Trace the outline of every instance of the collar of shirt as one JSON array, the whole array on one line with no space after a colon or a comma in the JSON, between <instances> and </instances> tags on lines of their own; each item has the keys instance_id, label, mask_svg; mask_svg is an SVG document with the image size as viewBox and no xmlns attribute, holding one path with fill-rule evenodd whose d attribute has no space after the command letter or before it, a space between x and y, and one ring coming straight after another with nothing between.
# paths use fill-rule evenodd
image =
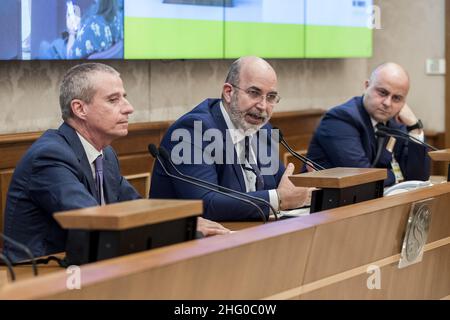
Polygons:
<instances>
[{"instance_id":1,"label":"collar of shirt","mask_svg":"<svg viewBox=\"0 0 450 320\"><path fill-rule=\"evenodd\" d=\"M376 126L379 122L375 120L375 119L371 117L371 119L370 117L373 128L375 132L377 131L377 127ZM382 124L386 125L385 123Z\"/></svg>"},{"instance_id":2,"label":"collar of shirt","mask_svg":"<svg viewBox=\"0 0 450 320\"><path fill-rule=\"evenodd\" d=\"M240 129L236 128L223 104L221 100L220 103L220 108L225 121L228 129L227 129L229 134L230 134L232 141L234 145L238 144L245 139L246 135L242 129ZM250 138L250 143L253 135L249 135L247 134Z\"/></svg>"},{"instance_id":3,"label":"collar of shirt","mask_svg":"<svg viewBox=\"0 0 450 320\"><path fill-rule=\"evenodd\" d=\"M95 176L95 169L94 162L97 158L99 155L103 155L102 151L100 152L81 135L77 132L77 134L80 140L87 157L88 161L91 166L91 169L93 173L94 178Z\"/></svg>"}]
</instances>

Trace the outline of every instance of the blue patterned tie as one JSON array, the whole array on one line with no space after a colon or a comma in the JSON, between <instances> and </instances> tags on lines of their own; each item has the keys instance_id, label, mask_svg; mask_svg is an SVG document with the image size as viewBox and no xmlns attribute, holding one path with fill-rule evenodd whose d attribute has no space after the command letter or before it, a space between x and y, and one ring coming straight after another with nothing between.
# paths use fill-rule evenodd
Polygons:
<instances>
[{"instance_id":1,"label":"blue patterned tie","mask_svg":"<svg viewBox=\"0 0 450 320\"><path fill-rule=\"evenodd\" d=\"M105 204L103 188L103 156L99 155L96 159L94 163L95 165L95 179L97 195L97 199L101 205Z\"/></svg>"},{"instance_id":2,"label":"blue patterned tie","mask_svg":"<svg viewBox=\"0 0 450 320\"><path fill-rule=\"evenodd\" d=\"M256 176L256 191L263 190L264 190L264 180L260 170L258 166L254 163L249 160L250 156L250 141L249 136L245 136L245 158L251 167L251 170L249 167L248 170L249 170L253 172ZM248 168L244 167L246 171L247 169Z\"/></svg>"}]
</instances>

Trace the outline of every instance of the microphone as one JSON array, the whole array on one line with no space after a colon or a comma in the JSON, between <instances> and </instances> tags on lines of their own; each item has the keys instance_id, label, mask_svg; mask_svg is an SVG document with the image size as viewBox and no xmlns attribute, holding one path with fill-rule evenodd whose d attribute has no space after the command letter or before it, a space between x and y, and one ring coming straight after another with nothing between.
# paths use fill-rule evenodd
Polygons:
<instances>
[{"instance_id":1,"label":"microphone","mask_svg":"<svg viewBox=\"0 0 450 320\"><path fill-rule=\"evenodd\" d=\"M37 264L35 258L30 249L26 246L16 241L11 238L0 232L0 238L1 238L6 242L8 242L13 246L19 249L24 252L29 257L32 264L32 267L34 276L38 276Z\"/></svg>"},{"instance_id":2,"label":"microphone","mask_svg":"<svg viewBox=\"0 0 450 320\"><path fill-rule=\"evenodd\" d=\"M14 281L16 280L15 272L14 271L12 265L10 261L4 254L0 253L0 260L3 261L8 270L8 271L10 274L11 280Z\"/></svg>"},{"instance_id":3,"label":"microphone","mask_svg":"<svg viewBox=\"0 0 450 320\"><path fill-rule=\"evenodd\" d=\"M325 170L325 168L314 161L306 157L299 154L295 151L289 146L284 138L282 133L280 129L276 127L273 127L274 130L278 130L279 134L279 141L289 152L292 155L296 158L301 161L306 165L310 167L315 171Z\"/></svg>"},{"instance_id":4,"label":"microphone","mask_svg":"<svg viewBox=\"0 0 450 320\"><path fill-rule=\"evenodd\" d=\"M256 208L260 214L261 217L264 223L268 222L264 213L261 208L254 203L246 199L241 198L234 195L230 194L224 192L208 186L204 184L199 183L195 181L188 180L188 179L171 174L167 169L162 161L161 161L159 152L157 148L154 144L148 144L148 150L153 157L158 161L166 175L170 177L199 187L204 189L218 193L227 197L233 198L233 199L241 201L250 205Z\"/></svg>"},{"instance_id":5,"label":"microphone","mask_svg":"<svg viewBox=\"0 0 450 320\"><path fill-rule=\"evenodd\" d=\"M385 137L393 137L398 138L404 140L410 141L423 146L431 149L435 151L436 151L440 150L436 148L435 147L428 144L400 130L394 129L392 128L382 127L378 129L378 130L375 134L376 136ZM393 133L389 132L391 131L395 133Z\"/></svg>"},{"instance_id":6,"label":"microphone","mask_svg":"<svg viewBox=\"0 0 450 320\"><path fill-rule=\"evenodd\" d=\"M246 193L235 190L225 187L191 176L184 174L176 167L172 161L168 152L163 146L158 149L159 153L165 161L169 163L174 170L181 176L188 179L207 185L214 188L217 188L222 191L226 192L230 192L238 195L245 198L267 205L271 209L274 214L276 220L278 220L278 216L273 206L267 201L263 199L253 196L249 195Z\"/></svg>"}]
</instances>

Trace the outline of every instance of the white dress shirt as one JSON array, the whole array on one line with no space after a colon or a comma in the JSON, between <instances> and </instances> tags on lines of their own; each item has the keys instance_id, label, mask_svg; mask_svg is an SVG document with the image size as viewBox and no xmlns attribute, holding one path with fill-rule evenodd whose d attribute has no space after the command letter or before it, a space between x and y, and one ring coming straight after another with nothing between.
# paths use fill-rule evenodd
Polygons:
<instances>
[{"instance_id":1,"label":"white dress shirt","mask_svg":"<svg viewBox=\"0 0 450 320\"><path fill-rule=\"evenodd\" d=\"M99 155L103 155L102 151L99 151L82 136L77 132L77 134L81 142L89 163L91 167L92 174L95 182L95 161L98 157Z\"/></svg>"}]
</instances>

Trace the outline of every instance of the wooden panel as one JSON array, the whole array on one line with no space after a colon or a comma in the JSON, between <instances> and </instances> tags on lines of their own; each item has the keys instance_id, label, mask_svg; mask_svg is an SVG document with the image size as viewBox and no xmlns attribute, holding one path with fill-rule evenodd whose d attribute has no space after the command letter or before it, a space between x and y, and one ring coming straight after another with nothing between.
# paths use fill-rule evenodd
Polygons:
<instances>
[{"instance_id":1,"label":"wooden panel","mask_svg":"<svg viewBox=\"0 0 450 320\"><path fill-rule=\"evenodd\" d=\"M14 168L25 153L34 141L34 140L27 143L20 143L14 144L0 145L0 152L1 156L0 163L0 169L10 169Z\"/></svg>"},{"instance_id":2,"label":"wooden panel","mask_svg":"<svg viewBox=\"0 0 450 320\"><path fill-rule=\"evenodd\" d=\"M150 172L146 174L141 174L126 176L124 176L136 190L141 196L143 198L147 198L149 194L150 186L150 180L151 174Z\"/></svg>"},{"instance_id":3,"label":"wooden panel","mask_svg":"<svg viewBox=\"0 0 450 320\"><path fill-rule=\"evenodd\" d=\"M4 220L4 212L6 204L6 197L9 185L13 174L13 170L1 170L0 173L0 193L1 191L0 198L0 232L3 232ZM1 238L0 241L0 247L1 249L3 243Z\"/></svg>"},{"instance_id":4,"label":"wooden panel","mask_svg":"<svg viewBox=\"0 0 450 320\"><path fill-rule=\"evenodd\" d=\"M438 240L449 236L450 226L450 216L448 208L450 207L450 194L446 194L438 197L436 199L433 203L433 208L430 226L429 227L429 233L427 241L428 243L433 242Z\"/></svg>"},{"instance_id":5,"label":"wooden panel","mask_svg":"<svg viewBox=\"0 0 450 320\"><path fill-rule=\"evenodd\" d=\"M363 214L331 224L322 225L318 227L315 236L312 252L305 276L305 282L308 283L327 276L363 265L400 253L404 232L411 207L410 203L394 206L382 210L370 211L371 204L379 200L371 200L352 207L363 212L367 210L367 214ZM427 243L450 236L450 228L448 228L450 218L445 208L450 206L450 195L447 193L439 195L435 195L432 207L433 213ZM433 188L419 190L424 195ZM381 201L393 201L392 197L379 199ZM412 197L412 194L405 194L402 198ZM343 211L345 208L337 208L335 212ZM448 183L445 188L450 187ZM395 199L403 199L398 197Z\"/></svg>"},{"instance_id":6,"label":"wooden panel","mask_svg":"<svg viewBox=\"0 0 450 320\"><path fill-rule=\"evenodd\" d=\"M309 134L299 135L288 136L285 138L289 145L290 146L295 150L307 150L308 148L313 135L313 131ZM284 146L280 146L281 149L284 150Z\"/></svg>"},{"instance_id":7,"label":"wooden panel","mask_svg":"<svg viewBox=\"0 0 450 320\"><path fill-rule=\"evenodd\" d=\"M321 118L325 111L320 109L312 109L310 110L306 110L289 112L285 112L275 113L270 121L272 125L279 128L282 132L285 138L289 141L288 138L294 136L298 136L304 134L310 134L314 132L319 123Z\"/></svg>"},{"instance_id":8,"label":"wooden panel","mask_svg":"<svg viewBox=\"0 0 450 320\"><path fill-rule=\"evenodd\" d=\"M335 188L344 188L386 179L387 175L386 169L362 168L333 168L324 170L304 173L303 174L290 176L289 178L295 186L306 187Z\"/></svg>"},{"instance_id":9,"label":"wooden panel","mask_svg":"<svg viewBox=\"0 0 450 320\"><path fill-rule=\"evenodd\" d=\"M373 274L364 271L360 274L345 281L341 281L311 292L302 295L296 298L307 299L363 299L367 300L382 299L440 299L448 295L450 291L450 244L430 251L425 252L422 262L408 267L404 269L398 269L398 258L395 262L382 267L380 265L380 289L369 289L367 285L368 278Z\"/></svg>"},{"instance_id":10,"label":"wooden panel","mask_svg":"<svg viewBox=\"0 0 450 320\"><path fill-rule=\"evenodd\" d=\"M129 134L125 137L120 138L116 140L112 143L112 147L114 148L118 155L123 155L137 153L148 153L148 144L153 143L159 145L160 140L162 135L167 129L171 122L154 122L156 123L151 123L131 124L129 128Z\"/></svg>"},{"instance_id":11,"label":"wooden panel","mask_svg":"<svg viewBox=\"0 0 450 320\"><path fill-rule=\"evenodd\" d=\"M445 148L450 148L450 72L446 72L445 77L445 134L444 132L445 138ZM446 0L445 3L445 57L446 61L450 61L450 3Z\"/></svg>"},{"instance_id":12,"label":"wooden panel","mask_svg":"<svg viewBox=\"0 0 450 320\"><path fill-rule=\"evenodd\" d=\"M282 290L286 290L301 283L312 237L313 229L297 219L243 230L236 233L197 240L87 265L82 267L82 289L67 291L66 282L67 275L62 271L32 280L25 280L7 288L0 289L0 299L31 298L84 299L91 295L99 299L177 299L255 299ZM114 284L100 280L106 276L115 278ZM34 284L34 289L30 289L29 284Z\"/></svg>"},{"instance_id":13,"label":"wooden panel","mask_svg":"<svg viewBox=\"0 0 450 320\"><path fill-rule=\"evenodd\" d=\"M134 175L139 174L150 173L154 162L154 158L146 152L141 154L136 154L119 156L120 167L121 169L121 174L125 176Z\"/></svg>"},{"instance_id":14,"label":"wooden panel","mask_svg":"<svg viewBox=\"0 0 450 320\"><path fill-rule=\"evenodd\" d=\"M433 161L443 161L447 162L450 161L450 149L444 149L442 150L429 152L429 155Z\"/></svg>"},{"instance_id":15,"label":"wooden panel","mask_svg":"<svg viewBox=\"0 0 450 320\"><path fill-rule=\"evenodd\" d=\"M303 162L299 160L293 156L288 152L285 152L283 155L283 163L286 167L288 163L290 163L294 164L294 174L300 174L303 167ZM298 153L304 156L306 155L307 150L303 149L301 150L294 150Z\"/></svg>"},{"instance_id":16,"label":"wooden panel","mask_svg":"<svg viewBox=\"0 0 450 320\"><path fill-rule=\"evenodd\" d=\"M140 200L120 202L104 206L98 206L62 212L56 212L54 217L63 228L68 229L99 230L121 230L178 219L179 218L201 215L203 211L202 200L170 200L140 199Z\"/></svg>"},{"instance_id":17,"label":"wooden panel","mask_svg":"<svg viewBox=\"0 0 450 320\"><path fill-rule=\"evenodd\" d=\"M63 270L32 279L28 279L0 288L0 299L261 299L290 299L294 298L311 299L370 299L439 299L450 295L449 253L450 243L450 229L445 227L448 223L448 208L450 200L450 183L445 184L335 209L304 217L270 223L245 229L235 233L196 240L86 265L81 266L81 290L66 290L67 273ZM410 207L413 202L434 197L432 208L432 223L423 261L403 269L397 269L402 239ZM369 290L366 285L369 275L366 271L369 265L378 265L381 271L381 290Z\"/></svg>"},{"instance_id":18,"label":"wooden panel","mask_svg":"<svg viewBox=\"0 0 450 320\"><path fill-rule=\"evenodd\" d=\"M288 144L295 150L307 149L311 140L312 136L322 117L325 111L320 109L309 110L290 112L275 113L270 121L273 126L279 128ZM282 158L285 151L284 147L280 146L280 154Z\"/></svg>"}]
</instances>

